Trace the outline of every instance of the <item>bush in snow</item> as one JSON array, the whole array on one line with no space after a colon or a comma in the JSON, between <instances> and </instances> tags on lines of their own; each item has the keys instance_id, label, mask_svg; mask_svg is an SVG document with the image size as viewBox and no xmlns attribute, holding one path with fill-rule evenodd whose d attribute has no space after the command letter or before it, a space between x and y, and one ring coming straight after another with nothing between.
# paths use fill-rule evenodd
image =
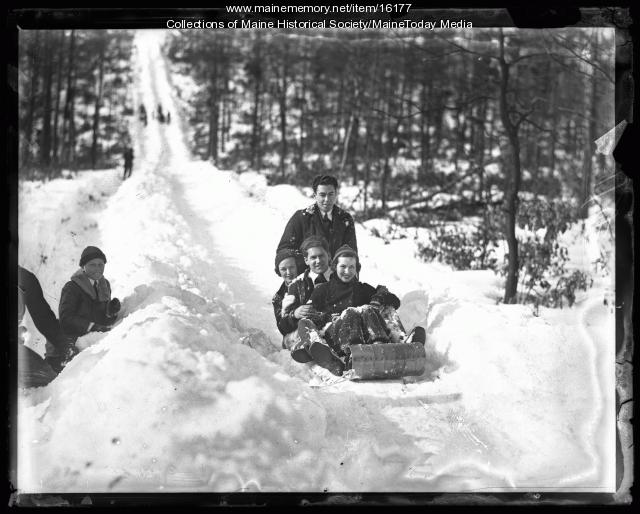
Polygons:
<instances>
[{"instance_id":1,"label":"bush in snow","mask_svg":"<svg viewBox=\"0 0 640 514\"><path fill-rule=\"evenodd\" d=\"M552 201L537 197L524 201L520 202L517 219L520 232L518 249L519 257L519 272L520 284L518 298L518 303L532 303L536 306L563 307L565 302L571 307L576 300L576 291L589 289L594 281L586 272L579 270L567 270L569 258L568 248L560 243L559 236L568 230L573 223L577 222L577 209L568 202L558 200ZM507 275L508 254L500 274Z\"/></svg>"},{"instance_id":2,"label":"bush in snow","mask_svg":"<svg viewBox=\"0 0 640 514\"><path fill-rule=\"evenodd\" d=\"M495 252L500 234L500 226L497 221L499 213L495 207L487 206L482 219L479 223L470 225L452 224L442 224L435 226L428 242L417 241L417 255L427 261L436 260L450 265L458 270L474 270L491 269L495 271L498 269L498 261Z\"/></svg>"}]
</instances>

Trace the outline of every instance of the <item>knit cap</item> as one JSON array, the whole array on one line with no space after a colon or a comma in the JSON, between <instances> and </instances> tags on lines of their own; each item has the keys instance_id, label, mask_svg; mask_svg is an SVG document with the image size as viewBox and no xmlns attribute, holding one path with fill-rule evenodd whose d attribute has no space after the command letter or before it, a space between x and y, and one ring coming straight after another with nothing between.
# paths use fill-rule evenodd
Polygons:
<instances>
[{"instance_id":1,"label":"knit cap","mask_svg":"<svg viewBox=\"0 0 640 514\"><path fill-rule=\"evenodd\" d=\"M279 268L279 264L284 260L288 258L293 257L295 260L297 268L297 274L301 273L305 266L304 258L300 252L294 249L288 248L284 248L277 252L275 259L275 271L278 276L280 276Z\"/></svg>"},{"instance_id":2,"label":"knit cap","mask_svg":"<svg viewBox=\"0 0 640 514\"><path fill-rule=\"evenodd\" d=\"M356 269L358 273L361 268L359 258L357 252L348 245L345 244L337 249L331 263L331 267L335 270L339 257L344 256L355 257L356 261Z\"/></svg>"},{"instance_id":3,"label":"knit cap","mask_svg":"<svg viewBox=\"0 0 640 514\"><path fill-rule=\"evenodd\" d=\"M88 246L82 252L79 264L81 268L88 262L96 258L101 258L106 264L107 260L105 255L99 248L92 246Z\"/></svg>"}]
</instances>

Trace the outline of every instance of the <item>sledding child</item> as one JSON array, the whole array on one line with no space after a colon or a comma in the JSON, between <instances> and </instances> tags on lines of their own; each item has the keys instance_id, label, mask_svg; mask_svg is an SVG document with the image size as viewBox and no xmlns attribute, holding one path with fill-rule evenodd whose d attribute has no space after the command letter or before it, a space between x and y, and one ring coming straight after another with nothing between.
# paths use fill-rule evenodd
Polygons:
<instances>
[{"instance_id":1,"label":"sledding child","mask_svg":"<svg viewBox=\"0 0 640 514\"><path fill-rule=\"evenodd\" d=\"M332 274L328 283L318 285L312 293L310 299L313 307L324 314L322 321L329 324L322 327L316 322L317 328L324 332L325 342L317 336L316 326L308 320L301 320L297 329L302 340L310 340L309 352L316 362L338 375L349 365L350 345L360 344L387 343L391 341L390 332L380 311L382 307L389 306L398 309L401 301L384 286L374 287L358 280L360 265L357 253L347 245L343 245L336 252L331 264ZM424 343L424 329L417 327L411 337L412 341Z\"/></svg>"},{"instance_id":2,"label":"sledding child","mask_svg":"<svg viewBox=\"0 0 640 514\"><path fill-rule=\"evenodd\" d=\"M283 346L291 351L291 357L296 361L302 363L310 362L312 358L306 347L299 338L297 328L300 320L306 318L317 321L322 314L317 312L309 302L311 293L316 285L328 281L331 271L329 267L330 258L328 241L323 236L311 235L302 242L300 248L306 267L289 285L282 303L282 320L278 328L291 329L283 338Z\"/></svg>"},{"instance_id":3,"label":"sledding child","mask_svg":"<svg viewBox=\"0 0 640 514\"><path fill-rule=\"evenodd\" d=\"M120 309L120 302L117 298L111 299L111 290L109 281L103 276L105 264L107 260L105 255L98 247L88 246L83 250L79 263L80 267L62 289L59 307L59 316L62 329L67 335L76 338L91 332L105 332L111 329Z\"/></svg>"}]
</instances>

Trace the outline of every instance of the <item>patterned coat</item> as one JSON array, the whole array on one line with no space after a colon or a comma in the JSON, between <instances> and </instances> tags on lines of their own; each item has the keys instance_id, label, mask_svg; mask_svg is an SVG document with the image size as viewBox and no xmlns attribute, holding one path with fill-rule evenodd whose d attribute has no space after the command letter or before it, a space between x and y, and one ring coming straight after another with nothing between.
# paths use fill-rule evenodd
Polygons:
<instances>
[{"instance_id":1,"label":"patterned coat","mask_svg":"<svg viewBox=\"0 0 640 514\"><path fill-rule=\"evenodd\" d=\"M331 257L340 246L347 244L357 252L357 245L354 221L350 214L338 206L333 205L331 226L327 231L322 222L322 217L318 207L316 202L307 208L296 211L290 219L286 226L276 251L277 252L284 248L290 248L299 249L303 240L312 235L323 235L329 242Z\"/></svg>"},{"instance_id":2,"label":"patterned coat","mask_svg":"<svg viewBox=\"0 0 640 514\"><path fill-rule=\"evenodd\" d=\"M272 303L278 329L283 336L297 329L297 321L294 317L287 314L283 314L282 309L282 305L284 297L287 293L288 288L283 280L282 285L272 298Z\"/></svg>"}]
</instances>

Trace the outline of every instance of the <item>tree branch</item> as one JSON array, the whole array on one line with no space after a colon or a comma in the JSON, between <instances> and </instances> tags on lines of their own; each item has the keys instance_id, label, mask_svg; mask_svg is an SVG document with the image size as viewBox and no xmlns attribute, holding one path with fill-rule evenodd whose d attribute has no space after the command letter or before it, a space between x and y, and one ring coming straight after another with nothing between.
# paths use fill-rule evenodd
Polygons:
<instances>
[{"instance_id":1,"label":"tree branch","mask_svg":"<svg viewBox=\"0 0 640 514\"><path fill-rule=\"evenodd\" d=\"M473 174L477 173L477 169L475 168L469 171L462 176L455 179L456 180L451 181L443 186L437 191L431 193L418 199L411 200L407 203L405 202L399 205L387 208L389 212L390 211L408 207L422 203L430 200L438 194L446 192L452 187L460 183Z\"/></svg>"}]
</instances>

